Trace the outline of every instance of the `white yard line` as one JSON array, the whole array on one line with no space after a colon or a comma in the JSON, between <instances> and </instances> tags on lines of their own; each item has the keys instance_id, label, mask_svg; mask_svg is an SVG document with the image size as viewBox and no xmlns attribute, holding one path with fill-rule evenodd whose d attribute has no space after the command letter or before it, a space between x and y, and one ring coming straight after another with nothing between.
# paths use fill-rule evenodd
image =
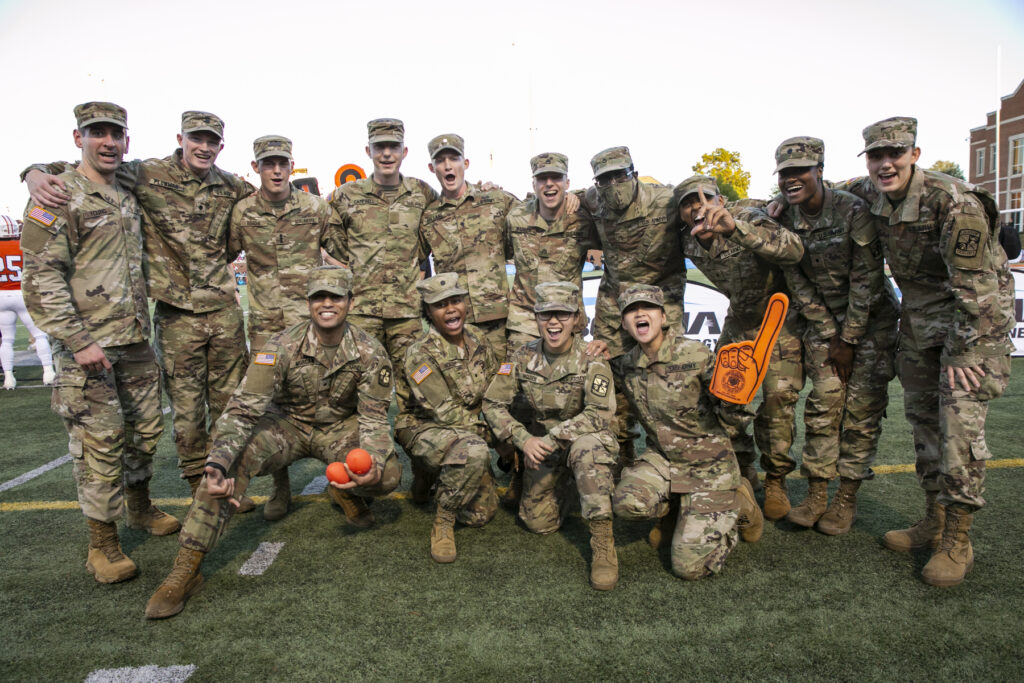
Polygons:
<instances>
[{"instance_id":1,"label":"white yard line","mask_svg":"<svg viewBox=\"0 0 1024 683\"><path fill-rule=\"evenodd\" d=\"M85 680L85 683L181 683L187 680L197 669L196 665L185 665L162 667L155 665L150 665L139 667L129 667L114 669L102 669L91 672Z\"/></svg>"},{"instance_id":2,"label":"white yard line","mask_svg":"<svg viewBox=\"0 0 1024 683\"><path fill-rule=\"evenodd\" d=\"M245 576L258 576L263 574L270 566L276 558L284 544L283 542L262 542L253 554L242 566L239 570L239 574Z\"/></svg>"},{"instance_id":3,"label":"white yard line","mask_svg":"<svg viewBox=\"0 0 1024 683\"><path fill-rule=\"evenodd\" d=\"M28 481L66 463L70 462L73 459L69 453L61 457L21 475L0 485L0 492L5 491Z\"/></svg>"}]
</instances>

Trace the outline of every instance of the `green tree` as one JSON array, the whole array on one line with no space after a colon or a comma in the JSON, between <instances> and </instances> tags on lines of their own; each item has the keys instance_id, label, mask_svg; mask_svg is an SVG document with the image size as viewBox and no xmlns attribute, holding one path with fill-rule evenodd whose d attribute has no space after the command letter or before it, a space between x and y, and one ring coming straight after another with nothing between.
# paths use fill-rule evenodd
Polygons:
<instances>
[{"instance_id":1,"label":"green tree","mask_svg":"<svg viewBox=\"0 0 1024 683\"><path fill-rule=\"evenodd\" d=\"M966 180L965 176L959 164L951 161L939 160L934 163L928 170L940 172L962 180Z\"/></svg>"},{"instance_id":2,"label":"green tree","mask_svg":"<svg viewBox=\"0 0 1024 683\"><path fill-rule=\"evenodd\" d=\"M691 168L694 172L715 178L723 195L732 199L747 198L750 181L750 173L743 170L741 161L740 153L727 150L723 148L717 148L713 152L702 155L701 160Z\"/></svg>"}]
</instances>

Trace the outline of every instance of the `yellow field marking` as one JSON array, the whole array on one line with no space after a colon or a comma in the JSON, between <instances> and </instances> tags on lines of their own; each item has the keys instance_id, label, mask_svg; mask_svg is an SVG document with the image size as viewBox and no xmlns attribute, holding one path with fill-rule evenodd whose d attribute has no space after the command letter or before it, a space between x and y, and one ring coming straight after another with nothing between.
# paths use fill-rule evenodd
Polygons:
<instances>
[{"instance_id":1,"label":"yellow field marking","mask_svg":"<svg viewBox=\"0 0 1024 683\"><path fill-rule=\"evenodd\" d=\"M78 501L26 501L22 502L0 502L0 512L40 511L51 510L74 510L79 508ZM989 459L986 464L986 469L996 469L1024 467L1024 458ZM877 474L914 473L915 467L911 464L883 465L872 468ZM187 507L191 505L192 498L162 498L153 500L154 504L172 507ZM328 502L331 498L326 494L314 494L312 495L295 495L294 499L303 501ZM403 500L411 498L409 492L402 491L389 494L383 498L395 500ZM252 496L252 500L259 505L268 501L269 496ZM504 493L504 487L498 487L499 496ZM794 475L789 478L802 478Z\"/></svg>"}]
</instances>

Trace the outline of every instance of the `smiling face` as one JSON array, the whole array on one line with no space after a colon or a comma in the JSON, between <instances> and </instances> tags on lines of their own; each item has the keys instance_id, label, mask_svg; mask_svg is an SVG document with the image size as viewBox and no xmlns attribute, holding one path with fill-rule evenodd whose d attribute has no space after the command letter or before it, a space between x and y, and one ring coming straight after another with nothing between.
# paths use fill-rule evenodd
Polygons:
<instances>
[{"instance_id":1,"label":"smiling face","mask_svg":"<svg viewBox=\"0 0 1024 683\"><path fill-rule=\"evenodd\" d=\"M253 169L259 174L261 181L260 194L270 201L282 201L290 195L291 188L289 179L294 166L293 162L284 157L275 156L264 158L257 162L252 162Z\"/></svg>"},{"instance_id":2,"label":"smiling face","mask_svg":"<svg viewBox=\"0 0 1024 683\"><path fill-rule=\"evenodd\" d=\"M651 351L656 352L660 345L663 338L663 325L666 319L664 311L661 307L649 302L636 302L628 307L623 313L623 326L632 337L638 342L645 352Z\"/></svg>"},{"instance_id":3,"label":"smiling face","mask_svg":"<svg viewBox=\"0 0 1024 683\"><path fill-rule=\"evenodd\" d=\"M913 172L913 167L920 157L920 148L914 147L885 147L867 151L866 156L866 163L869 177L877 189L893 199L900 199L906 194Z\"/></svg>"},{"instance_id":4,"label":"smiling face","mask_svg":"<svg viewBox=\"0 0 1024 683\"><path fill-rule=\"evenodd\" d=\"M568 179L566 175L558 173L542 173L533 177L533 189L538 198L541 215L546 219L555 217L563 204L568 186Z\"/></svg>"},{"instance_id":5,"label":"smiling face","mask_svg":"<svg viewBox=\"0 0 1024 683\"><path fill-rule=\"evenodd\" d=\"M378 184L386 186L397 185L400 177L399 173L401 164L408 154L408 149L402 142L386 141L371 143L365 149L374 166L373 177Z\"/></svg>"},{"instance_id":6,"label":"smiling face","mask_svg":"<svg viewBox=\"0 0 1024 683\"><path fill-rule=\"evenodd\" d=\"M462 336L467 312L467 308L463 295L457 295L426 305L430 321L436 330L451 343L458 343Z\"/></svg>"},{"instance_id":7,"label":"smiling face","mask_svg":"<svg viewBox=\"0 0 1024 683\"><path fill-rule=\"evenodd\" d=\"M319 290L308 298L308 306L313 326L321 341L338 335L342 330L351 302L351 295L339 295Z\"/></svg>"},{"instance_id":8,"label":"smiling face","mask_svg":"<svg viewBox=\"0 0 1024 683\"><path fill-rule=\"evenodd\" d=\"M463 158L461 154L453 150L441 150L428 165L429 170L434 173L441 185L444 196L450 199L456 199L463 194L465 187L465 171L469 165L469 160Z\"/></svg>"},{"instance_id":9,"label":"smiling face","mask_svg":"<svg viewBox=\"0 0 1024 683\"><path fill-rule=\"evenodd\" d=\"M778 186L789 204L793 206L802 205L811 201L824 192L821 180L821 169L817 166L799 166L781 169L778 174Z\"/></svg>"},{"instance_id":10,"label":"smiling face","mask_svg":"<svg viewBox=\"0 0 1024 683\"><path fill-rule=\"evenodd\" d=\"M538 330L543 340L544 349L550 353L559 354L565 352L571 347L573 340L573 331L577 323L579 314L575 312L565 311L547 311L535 314Z\"/></svg>"},{"instance_id":11,"label":"smiling face","mask_svg":"<svg viewBox=\"0 0 1024 683\"><path fill-rule=\"evenodd\" d=\"M680 202L679 207L679 215L681 220L687 227L691 229L697 226L703 226L705 222L704 211L699 193L692 193L683 198ZM715 195L711 196L704 194L709 206L724 206L725 202L724 198L720 195Z\"/></svg>"},{"instance_id":12,"label":"smiling face","mask_svg":"<svg viewBox=\"0 0 1024 683\"><path fill-rule=\"evenodd\" d=\"M177 139L183 153L182 160L186 167L201 178L205 178L209 171L214 165L218 155L223 148L223 143L220 137L211 131L202 130L183 134L178 134Z\"/></svg>"},{"instance_id":13,"label":"smiling face","mask_svg":"<svg viewBox=\"0 0 1024 683\"><path fill-rule=\"evenodd\" d=\"M128 137L124 128L112 123L103 122L86 125L83 131L75 130L74 135L75 144L82 150L83 173L89 175L88 171L94 172L100 177L106 179L112 179L128 148Z\"/></svg>"}]
</instances>

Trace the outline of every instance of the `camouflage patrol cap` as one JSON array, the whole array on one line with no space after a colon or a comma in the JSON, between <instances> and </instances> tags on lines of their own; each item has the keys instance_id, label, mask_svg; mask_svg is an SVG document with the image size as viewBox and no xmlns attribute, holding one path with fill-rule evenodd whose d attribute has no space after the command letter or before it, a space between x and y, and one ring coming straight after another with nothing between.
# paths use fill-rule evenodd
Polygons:
<instances>
[{"instance_id":1,"label":"camouflage patrol cap","mask_svg":"<svg viewBox=\"0 0 1024 683\"><path fill-rule=\"evenodd\" d=\"M416 287L425 303L430 304L455 296L468 294L467 290L459 286L458 274L453 272L445 272L417 282Z\"/></svg>"},{"instance_id":2,"label":"camouflage patrol cap","mask_svg":"<svg viewBox=\"0 0 1024 683\"><path fill-rule=\"evenodd\" d=\"M912 117L892 117L872 124L863 130L863 136L865 143L865 148L857 155L859 156L874 149L890 147L895 148L913 147L916 143L917 119Z\"/></svg>"},{"instance_id":3,"label":"camouflage patrol cap","mask_svg":"<svg viewBox=\"0 0 1024 683\"><path fill-rule=\"evenodd\" d=\"M805 136L798 136L783 141L776 150L775 157L777 164L774 174L786 168L817 166L824 163L824 142L817 138Z\"/></svg>"},{"instance_id":4,"label":"camouflage patrol cap","mask_svg":"<svg viewBox=\"0 0 1024 683\"><path fill-rule=\"evenodd\" d=\"M536 288L537 299L533 310L537 313L548 311L561 311L578 312L579 288L573 283L565 281L557 281L555 282L547 282L538 284Z\"/></svg>"},{"instance_id":5,"label":"camouflage patrol cap","mask_svg":"<svg viewBox=\"0 0 1024 683\"><path fill-rule=\"evenodd\" d=\"M555 173L567 175L568 169L568 160L565 155L558 153L542 153L533 157L530 161L532 175L535 176L545 173Z\"/></svg>"},{"instance_id":6,"label":"camouflage patrol cap","mask_svg":"<svg viewBox=\"0 0 1024 683\"><path fill-rule=\"evenodd\" d=\"M443 150L452 150L456 152L461 156L464 156L464 141L462 137L453 133L438 135L428 143L428 150L431 161Z\"/></svg>"},{"instance_id":7,"label":"camouflage patrol cap","mask_svg":"<svg viewBox=\"0 0 1024 683\"><path fill-rule=\"evenodd\" d=\"M372 120L367 123L368 133L368 142L372 144L378 142L393 142L404 143L404 123L400 120L392 118L381 118Z\"/></svg>"},{"instance_id":8,"label":"camouflage patrol cap","mask_svg":"<svg viewBox=\"0 0 1024 683\"><path fill-rule=\"evenodd\" d=\"M182 117L182 134L186 134L201 131L207 131L212 132L223 139L224 124L223 120L219 117L211 113L191 110L183 112Z\"/></svg>"},{"instance_id":9,"label":"camouflage patrol cap","mask_svg":"<svg viewBox=\"0 0 1024 683\"><path fill-rule=\"evenodd\" d=\"M689 196L702 191L707 198L711 198L719 195L719 191L717 186L717 182L714 178L703 175L694 175L681 182L674 190L675 200L680 203Z\"/></svg>"},{"instance_id":10,"label":"camouflage patrol cap","mask_svg":"<svg viewBox=\"0 0 1024 683\"><path fill-rule=\"evenodd\" d=\"M319 292L326 292L340 296L345 296L350 293L352 281L352 271L344 267L332 265L326 265L315 268L310 275L307 287L307 299Z\"/></svg>"},{"instance_id":11,"label":"camouflage patrol cap","mask_svg":"<svg viewBox=\"0 0 1024 683\"><path fill-rule=\"evenodd\" d=\"M628 169L632 168L633 164L628 147L622 146L606 149L596 154L590 161L595 178L605 173L618 170Z\"/></svg>"},{"instance_id":12,"label":"camouflage patrol cap","mask_svg":"<svg viewBox=\"0 0 1024 683\"><path fill-rule=\"evenodd\" d=\"M78 129L81 130L90 124L106 122L127 128L127 114L125 108L110 102L88 102L75 106L74 111Z\"/></svg>"},{"instance_id":13,"label":"camouflage patrol cap","mask_svg":"<svg viewBox=\"0 0 1024 683\"><path fill-rule=\"evenodd\" d=\"M629 287L619 296L617 301L620 313L623 313L629 306L638 302L648 302L664 308L664 298L663 291L657 286L641 284L637 284Z\"/></svg>"},{"instance_id":14,"label":"camouflage patrol cap","mask_svg":"<svg viewBox=\"0 0 1024 683\"><path fill-rule=\"evenodd\" d=\"M257 162L263 159L271 157L284 157L290 161L293 160L292 151L292 141L286 137L275 135L267 135L256 139L253 144L254 152L254 157Z\"/></svg>"}]
</instances>

